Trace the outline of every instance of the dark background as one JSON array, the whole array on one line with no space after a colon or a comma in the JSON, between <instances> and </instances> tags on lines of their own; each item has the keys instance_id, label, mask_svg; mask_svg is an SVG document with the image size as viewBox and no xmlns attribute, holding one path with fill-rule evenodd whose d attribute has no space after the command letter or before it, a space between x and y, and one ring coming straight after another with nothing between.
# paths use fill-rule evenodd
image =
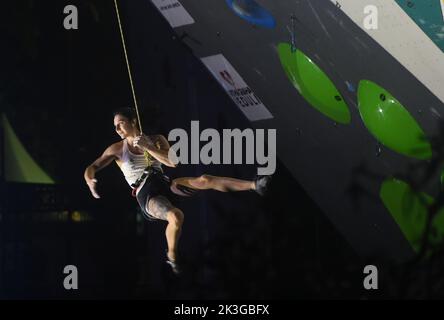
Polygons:
<instances>
[{"instance_id":1,"label":"dark background","mask_svg":"<svg viewBox=\"0 0 444 320\"><path fill-rule=\"evenodd\" d=\"M171 274L165 263L164 222L144 222L118 166L112 165L98 175L101 200L91 198L83 179L83 170L110 144L118 140L113 128L112 113L114 109L132 105L132 98L114 8L112 1L47 1L19 0L3 11L0 25L3 38L0 78L0 104L21 141L33 158L58 183L54 186L24 185L2 181L2 204L0 226L0 299L117 299L226 299L367 298L377 296L362 289L364 264L279 161L269 195L262 198L251 192L225 194L210 191L180 201L178 205L185 213L185 223L180 246L185 272L179 279ZM145 131L167 134L170 129L178 127L189 128L190 120L200 120L200 128L249 128L249 123L185 44L178 39L154 7L149 2L142 25L128 18L122 3L121 14L129 45L131 63ZM205 173L251 179L255 174L255 166L219 166L187 165L165 171L172 177ZM63 288L63 267L69 264L77 266L79 273L79 290L69 292ZM63 29L63 7L69 4L77 5L79 15L79 30ZM82 212L89 220L77 222L73 219L74 212ZM138 46L137 37L145 37Z\"/></svg>"}]
</instances>

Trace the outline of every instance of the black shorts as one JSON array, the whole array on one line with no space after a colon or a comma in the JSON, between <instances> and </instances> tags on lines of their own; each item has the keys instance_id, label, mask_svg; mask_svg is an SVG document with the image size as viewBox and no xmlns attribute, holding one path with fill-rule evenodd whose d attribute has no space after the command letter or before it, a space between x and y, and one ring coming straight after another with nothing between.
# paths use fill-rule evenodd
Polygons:
<instances>
[{"instance_id":1,"label":"black shorts","mask_svg":"<svg viewBox=\"0 0 444 320\"><path fill-rule=\"evenodd\" d=\"M144 218L151 220L155 219L166 220L166 215L169 210L176 207L169 201L175 198L175 194L171 191L170 186L170 179L160 171L153 171L147 178L141 189L138 192L136 197L140 207L142 210ZM156 212L147 212L146 206L149 202L149 200L156 197Z\"/></svg>"}]
</instances>

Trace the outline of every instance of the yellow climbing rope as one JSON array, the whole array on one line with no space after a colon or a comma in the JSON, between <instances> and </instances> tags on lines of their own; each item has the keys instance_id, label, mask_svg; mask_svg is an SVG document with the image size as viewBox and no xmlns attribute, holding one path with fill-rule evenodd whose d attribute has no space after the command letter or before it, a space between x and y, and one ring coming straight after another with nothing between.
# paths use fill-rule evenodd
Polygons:
<instances>
[{"instance_id":1,"label":"yellow climbing rope","mask_svg":"<svg viewBox=\"0 0 444 320\"><path fill-rule=\"evenodd\" d=\"M126 48L125 40L118 7L117 2L117 0L114 0L115 9L117 17L122 44L123 49L127 68L132 95L136 112L137 118L138 123L141 134L143 134L142 125L140 119L139 112L136 95L133 82L130 66ZM151 166L153 162L153 158L149 153L149 152L145 150L144 153L145 159L147 163L147 166Z\"/></svg>"}]
</instances>

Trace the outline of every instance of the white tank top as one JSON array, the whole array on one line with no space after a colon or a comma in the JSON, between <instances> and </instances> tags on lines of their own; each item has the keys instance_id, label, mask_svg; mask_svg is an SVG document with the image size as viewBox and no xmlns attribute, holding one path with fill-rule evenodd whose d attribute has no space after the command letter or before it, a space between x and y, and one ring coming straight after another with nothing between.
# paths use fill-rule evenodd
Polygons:
<instances>
[{"instance_id":1,"label":"white tank top","mask_svg":"<svg viewBox=\"0 0 444 320\"><path fill-rule=\"evenodd\" d=\"M127 182L130 186L142 175L144 170L147 166L146 160L144 155L134 154L129 150L126 138L123 142L122 158L121 157L119 166L124 175ZM158 168L162 172L161 163L157 159L153 159L152 167Z\"/></svg>"}]
</instances>

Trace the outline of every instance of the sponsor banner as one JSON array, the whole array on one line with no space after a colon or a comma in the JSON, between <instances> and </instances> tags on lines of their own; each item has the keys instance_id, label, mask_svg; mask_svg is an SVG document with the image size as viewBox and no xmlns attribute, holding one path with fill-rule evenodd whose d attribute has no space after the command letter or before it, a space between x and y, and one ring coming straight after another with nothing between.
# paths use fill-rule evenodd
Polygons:
<instances>
[{"instance_id":1,"label":"sponsor banner","mask_svg":"<svg viewBox=\"0 0 444 320\"><path fill-rule=\"evenodd\" d=\"M194 20L191 16L182 5L179 1L175 0L151 0L158 9L167 20L173 28L191 24L193 24Z\"/></svg>"},{"instance_id":2,"label":"sponsor banner","mask_svg":"<svg viewBox=\"0 0 444 320\"><path fill-rule=\"evenodd\" d=\"M201 59L204 64L223 87L227 93L250 121L255 121L274 118L259 98L245 82L238 73L222 54L212 55L214 56L205 57Z\"/></svg>"}]
</instances>

